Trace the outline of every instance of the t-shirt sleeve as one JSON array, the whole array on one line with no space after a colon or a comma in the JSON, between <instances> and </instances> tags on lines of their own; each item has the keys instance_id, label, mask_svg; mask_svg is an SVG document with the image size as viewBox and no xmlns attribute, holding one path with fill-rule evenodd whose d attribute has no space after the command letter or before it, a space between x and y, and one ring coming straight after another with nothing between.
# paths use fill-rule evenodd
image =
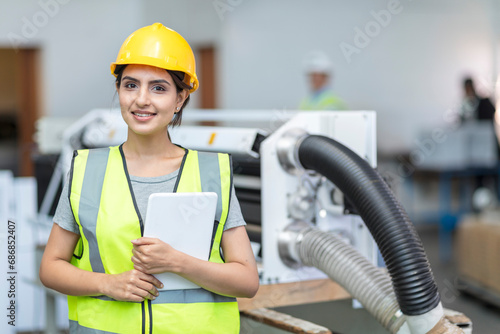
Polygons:
<instances>
[{"instance_id":1,"label":"t-shirt sleeve","mask_svg":"<svg viewBox=\"0 0 500 334\"><path fill-rule=\"evenodd\" d=\"M231 192L231 196L230 205L228 216L224 227L224 231L229 229L232 228L240 226L245 226L246 224L245 220L244 220L238 200L235 194L234 184Z\"/></svg>"},{"instance_id":2,"label":"t-shirt sleeve","mask_svg":"<svg viewBox=\"0 0 500 334\"><path fill-rule=\"evenodd\" d=\"M62 190L61 194L54 216L53 221L57 224L62 228L68 231L72 232L76 234L80 234L80 232L72 211L71 208L68 194L69 188L69 173L67 178Z\"/></svg>"}]
</instances>

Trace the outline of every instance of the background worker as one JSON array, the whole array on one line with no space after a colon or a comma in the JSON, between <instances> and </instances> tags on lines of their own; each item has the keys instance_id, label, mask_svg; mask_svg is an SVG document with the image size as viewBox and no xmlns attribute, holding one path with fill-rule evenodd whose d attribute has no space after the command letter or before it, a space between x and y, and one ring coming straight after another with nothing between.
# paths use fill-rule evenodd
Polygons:
<instances>
[{"instance_id":1,"label":"background worker","mask_svg":"<svg viewBox=\"0 0 500 334\"><path fill-rule=\"evenodd\" d=\"M308 80L310 91L309 95L302 100L298 109L305 110L346 110L347 106L345 102L331 91L330 83L333 76L333 67L331 62L327 55L320 51L314 51L308 54L304 62L304 67Z\"/></svg>"},{"instance_id":2,"label":"background worker","mask_svg":"<svg viewBox=\"0 0 500 334\"><path fill-rule=\"evenodd\" d=\"M463 92L464 96L462 102L460 110L460 120L462 125L467 126L473 126L477 122L490 122L492 129L494 129L495 107L489 97L480 96L477 92L472 77L466 77L463 81ZM478 212L487 207L492 205L498 201L496 189L498 189L498 175L484 175L479 170L475 176L475 188L472 197L472 207L473 211ZM497 138L491 138L495 143L497 160L500 153L500 149Z\"/></svg>"},{"instance_id":3,"label":"background worker","mask_svg":"<svg viewBox=\"0 0 500 334\"><path fill-rule=\"evenodd\" d=\"M460 116L462 123L471 120L493 120L495 112L495 108L491 100L487 97L483 97L478 95L475 88L474 81L469 76L463 80L464 97L460 111Z\"/></svg>"},{"instance_id":4,"label":"background worker","mask_svg":"<svg viewBox=\"0 0 500 334\"><path fill-rule=\"evenodd\" d=\"M45 286L68 295L70 333L239 333L239 315L236 297L253 297L259 286L256 264L232 184L231 160L227 154L199 152L179 147L171 142L168 133L168 126L179 125L190 94L198 88L193 51L182 36L159 23L134 31L123 44L116 61L110 67L115 78L122 116L128 127L127 140L121 146L75 151L69 178L62 193L54 219L54 224L41 262L40 279ZM214 222L214 231L209 261L197 259L175 249L159 239L142 237L149 194L159 192L200 192L209 190L218 192L218 208ZM175 273L199 285L200 289L161 290L168 282L161 283L152 275L164 272ZM170 215L165 211L165 220Z\"/></svg>"}]
</instances>

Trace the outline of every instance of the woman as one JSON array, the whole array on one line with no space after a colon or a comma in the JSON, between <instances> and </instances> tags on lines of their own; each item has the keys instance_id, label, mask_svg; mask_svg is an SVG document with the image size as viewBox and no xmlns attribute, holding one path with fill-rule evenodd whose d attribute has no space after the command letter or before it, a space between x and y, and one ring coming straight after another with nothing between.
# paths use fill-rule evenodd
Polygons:
<instances>
[{"instance_id":1,"label":"woman","mask_svg":"<svg viewBox=\"0 0 500 334\"><path fill-rule=\"evenodd\" d=\"M170 141L167 126L180 124L183 109L189 100L189 94L197 89L194 56L187 42L176 32L158 23L136 30L123 44L116 62L111 65L111 71L116 77L116 86L123 118L129 127L127 141L119 147L76 151L73 159L71 171L54 217L54 223L40 267L40 279L45 286L68 295L70 333L239 333L239 315L235 297L253 297L258 289L258 275L255 262L231 180L231 164L229 155L194 151L177 146ZM220 193L209 262L199 260L176 250L158 239L142 237L147 199L152 192L183 192L214 191ZM173 272L199 285L200 289L159 291L164 286L152 274Z\"/></svg>"}]
</instances>

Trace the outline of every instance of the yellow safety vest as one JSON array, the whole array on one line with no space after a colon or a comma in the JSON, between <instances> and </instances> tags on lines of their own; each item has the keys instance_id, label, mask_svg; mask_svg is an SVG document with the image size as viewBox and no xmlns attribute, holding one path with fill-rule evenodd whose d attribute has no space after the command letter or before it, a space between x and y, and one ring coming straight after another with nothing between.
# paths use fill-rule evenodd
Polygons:
<instances>
[{"instance_id":1,"label":"yellow safety vest","mask_svg":"<svg viewBox=\"0 0 500 334\"><path fill-rule=\"evenodd\" d=\"M118 147L75 151L72 163L69 193L70 203L81 235L71 262L79 268L90 271L111 274L117 274L134 269L131 260L132 245L130 241L143 235L143 221L136 205L122 148ZM216 294L204 289L194 289L160 291L160 295L153 301L146 300L140 303L118 301L106 296L68 296L70 333L184 333L239 333L239 314L236 299ZM220 243L228 213L231 190L232 174L230 158L228 154L201 152L186 150L174 190L174 192L191 192L212 191L218 193L218 200L211 251L209 261L222 263L223 259L220 252Z\"/></svg>"},{"instance_id":2,"label":"yellow safety vest","mask_svg":"<svg viewBox=\"0 0 500 334\"><path fill-rule=\"evenodd\" d=\"M324 91L314 96L309 96L303 99L300 104L299 109L302 110L347 110L347 105L343 100L336 96L332 93L328 91Z\"/></svg>"}]
</instances>

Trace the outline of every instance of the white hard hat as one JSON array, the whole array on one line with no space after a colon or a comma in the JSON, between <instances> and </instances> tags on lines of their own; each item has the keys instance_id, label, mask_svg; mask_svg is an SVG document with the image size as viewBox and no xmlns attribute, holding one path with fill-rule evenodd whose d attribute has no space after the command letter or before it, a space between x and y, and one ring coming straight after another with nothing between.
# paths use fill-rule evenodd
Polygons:
<instances>
[{"instance_id":1,"label":"white hard hat","mask_svg":"<svg viewBox=\"0 0 500 334\"><path fill-rule=\"evenodd\" d=\"M329 58L324 52L320 51L312 51L307 54L304 60L304 69L306 73L325 73L329 74L332 70L332 63Z\"/></svg>"}]
</instances>

